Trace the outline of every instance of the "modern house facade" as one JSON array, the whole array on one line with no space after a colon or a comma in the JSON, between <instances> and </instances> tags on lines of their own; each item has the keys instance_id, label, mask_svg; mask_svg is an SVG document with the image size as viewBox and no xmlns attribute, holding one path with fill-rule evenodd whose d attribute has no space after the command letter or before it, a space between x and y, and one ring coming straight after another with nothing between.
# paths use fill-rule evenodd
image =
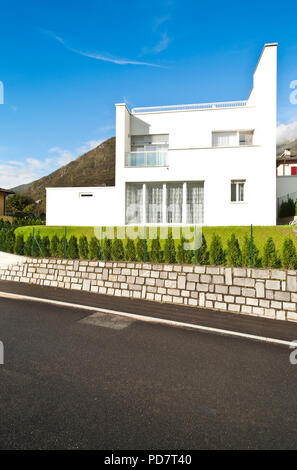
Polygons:
<instances>
[{"instance_id":1,"label":"modern house facade","mask_svg":"<svg viewBox=\"0 0 297 470\"><path fill-rule=\"evenodd\" d=\"M212 226L225 225L276 225L276 92L277 70L277 44L265 44L254 73L252 90L247 100L232 102L211 103L129 109L124 103L116 104L116 162L114 187L47 188L47 225L107 226L114 225L176 225L199 224Z\"/></svg>"}]
</instances>

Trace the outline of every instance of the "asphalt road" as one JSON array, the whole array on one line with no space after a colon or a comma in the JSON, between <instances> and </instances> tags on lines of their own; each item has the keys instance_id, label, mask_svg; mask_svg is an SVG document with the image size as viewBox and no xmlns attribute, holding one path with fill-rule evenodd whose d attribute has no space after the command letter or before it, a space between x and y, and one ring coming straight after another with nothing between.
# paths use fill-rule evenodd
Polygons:
<instances>
[{"instance_id":1,"label":"asphalt road","mask_svg":"<svg viewBox=\"0 0 297 470\"><path fill-rule=\"evenodd\" d=\"M5 349L5 364L0 366L0 449L159 449L296 449L297 413L296 399L297 381L297 366L289 363L290 350L285 347L202 333L195 331L129 320L118 316L98 314L70 308L32 302L0 298L0 337Z\"/></svg>"}]
</instances>

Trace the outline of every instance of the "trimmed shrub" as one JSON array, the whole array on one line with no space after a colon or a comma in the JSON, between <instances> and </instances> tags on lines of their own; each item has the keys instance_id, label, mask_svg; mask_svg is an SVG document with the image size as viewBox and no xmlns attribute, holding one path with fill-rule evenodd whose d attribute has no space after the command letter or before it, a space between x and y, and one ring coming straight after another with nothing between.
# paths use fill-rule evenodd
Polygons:
<instances>
[{"instance_id":1,"label":"trimmed shrub","mask_svg":"<svg viewBox=\"0 0 297 470\"><path fill-rule=\"evenodd\" d=\"M23 255L24 253L24 238L22 234L18 234L20 235L17 235L14 246L14 253L19 255Z\"/></svg>"},{"instance_id":2,"label":"trimmed shrub","mask_svg":"<svg viewBox=\"0 0 297 470\"><path fill-rule=\"evenodd\" d=\"M278 259L276 250L275 245L273 240L270 236L266 241L264 245L263 252L263 267L268 268L275 268L279 267L280 264Z\"/></svg>"},{"instance_id":3,"label":"trimmed shrub","mask_svg":"<svg viewBox=\"0 0 297 470\"><path fill-rule=\"evenodd\" d=\"M246 235L245 234L244 241L242 247L242 266L246 267L250 267L251 265L251 238ZM259 255L259 250L255 244L253 242L253 266L258 268L262 266L261 258Z\"/></svg>"},{"instance_id":4,"label":"trimmed shrub","mask_svg":"<svg viewBox=\"0 0 297 470\"><path fill-rule=\"evenodd\" d=\"M136 261L136 251L134 241L133 239L128 238L126 243L125 252L125 260L128 261Z\"/></svg>"},{"instance_id":5,"label":"trimmed shrub","mask_svg":"<svg viewBox=\"0 0 297 470\"><path fill-rule=\"evenodd\" d=\"M179 241L177 246L176 253L176 258L177 262L181 264L186 263L186 251L188 251L184 249L184 244L186 241L184 237L182 236Z\"/></svg>"},{"instance_id":6,"label":"trimmed shrub","mask_svg":"<svg viewBox=\"0 0 297 470\"><path fill-rule=\"evenodd\" d=\"M204 234L202 234L201 245L198 249L196 255L196 260L197 264L202 265L207 265L209 262L209 253L207 249L207 243Z\"/></svg>"},{"instance_id":7,"label":"trimmed shrub","mask_svg":"<svg viewBox=\"0 0 297 470\"><path fill-rule=\"evenodd\" d=\"M225 254L222 245L221 237L219 235L213 234L210 246L210 250L209 254L210 264L215 266L220 265L224 265L225 263Z\"/></svg>"},{"instance_id":8,"label":"trimmed shrub","mask_svg":"<svg viewBox=\"0 0 297 470\"><path fill-rule=\"evenodd\" d=\"M121 239L115 238L112 243L111 254L112 259L115 261L124 259L124 250L123 243Z\"/></svg>"},{"instance_id":9,"label":"trimmed shrub","mask_svg":"<svg viewBox=\"0 0 297 470\"><path fill-rule=\"evenodd\" d=\"M286 237L283 242L282 249L282 264L283 268L288 269L295 269L296 265L296 249L293 240L288 237Z\"/></svg>"},{"instance_id":10,"label":"trimmed shrub","mask_svg":"<svg viewBox=\"0 0 297 470\"><path fill-rule=\"evenodd\" d=\"M81 236L79 239L78 249L79 251L79 257L83 259L88 259L88 254L89 250L88 241L86 236Z\"/></svg>"},{"instance_id":11,"label":"trimmed shrub","mask_svg":"<svg viewBox=\"0 0 297 470\"><path fill-rule=\"evenodd\" d=\"M58 257L58 253L59 237L58 239L57 235L54 235L51 240L50 243L50 249L51 257L55 257L54 258Z\"/></svg>"},{"instance_id":12,"label":"trimmed shrub","mask_svg":"<svg viewBox=\"0 0 297 470\"><path fill-rule=\"evenodd\" d=\"M77 259L79 256L78 246L77 239L74 235L72 235L69 240L67 250L67 257L71 259ZM63 246L64 248L64 244L63 242ZM64 243L64 238L63 241ZM63 256L64 258L64 255Z\"/></svg>"},{"instance_id":13,"label":"trimmed shrub","mask_svg":"<svg viewBox=\"0 0 297 470\"><path fill-rule=\"evenodd\" d=\"M111 254L112 244L112 240L106 237L103 240L103 258L106 262L107 261L111 260Z\"/></svg>"},{"instance_id":14,"label":"trimmed shrub","mask_svg":"<svg viewBox=\"0 0 297 470\"><path fill-rule=\"evenodd\" d=\"M227 248L226 252L227 264L231 266L237 267L242 266L242 255L239 244L238 240L235 235L234 233L233 233L230 238L227 242Z\"/></svg>"},{"instance_id":15,"label":"trimmed shrub","mask_svg":"<svg viewBox=\"0 0 297 470\"><path fill-rule=\"evenodd\" d=\"M99 260L100 258L100 243L97 237L93 236L90 240L89 245L89 259L92 260Z\"/></svg>"},{"instance_id":16,"label":"trimmed shrub","mask_svg":"<svg viewBox=\"0 0 297 470\"><path fill-rule=\"evenodd\" d=\"M295 216L295 203L290 197L287 201L283 201L281 204L279 211L279 216L280 218L285 217Z\"/></svg>"},{"instance_id":17,"label":"trimmed shrub","mask_svg":"<svg viewBox=\"0 0 297 470\"><path fill-rule=\"evenodd\" d=\"M51 256L50 245L50 241L48 236L44 236L41 241L41 247L42 253L45 258L47 258Z\"/></svg>"},{"instance_id":18,"label":"trimmed shrub","mask_svg":"<svg viewBox=\"0 0 297 470\"><path fill-rule=\"evenodd\" d=\"M158 263L162 262L163 258L163 254L161 248L160 240L158 236L157 238L153 238L151 245L150 253L149 254L149 258L151 262L155 262Z\"/></svg>"}]
</instances>

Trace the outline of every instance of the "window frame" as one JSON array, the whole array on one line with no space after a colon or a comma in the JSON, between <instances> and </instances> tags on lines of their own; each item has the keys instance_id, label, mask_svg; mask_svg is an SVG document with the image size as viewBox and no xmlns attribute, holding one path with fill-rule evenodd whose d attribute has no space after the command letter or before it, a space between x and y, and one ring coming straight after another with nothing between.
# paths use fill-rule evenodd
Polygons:
<instances>
[{"instance_id":1,"label":"window frame","mask_svg":"<svg viewBox=\"0 0 297 470\"><path fill-rule=\"evenodd\" d=\"M221 148L244 147L253 146L254 129L246 129L244 130L232 130L216 131L212 131L212 141L211 139L212 148ZM215 134L235 134L236 136L236 145L214 145L214 140ZM250 134L251 136L251 143L246 143L248 144L242 143L241 145L240 141L241 143L240 135L244 135L242 134Z\"/></svg>"},{"instance_id":2,"label":"window frame","mask_svg":"<svg viewBox=\"0 0 297 470\"><path fill-rule=\"evenodd\" d=\"M246 180L242 179L232 179L230 183L230 200L231 204L242 204L246 203ZM243 200L239 200L240 192L240 185L243 185ZM235 195L236 199L234 200L232 200L232 185L235 185Z\"/></svg>"}]
</instances>

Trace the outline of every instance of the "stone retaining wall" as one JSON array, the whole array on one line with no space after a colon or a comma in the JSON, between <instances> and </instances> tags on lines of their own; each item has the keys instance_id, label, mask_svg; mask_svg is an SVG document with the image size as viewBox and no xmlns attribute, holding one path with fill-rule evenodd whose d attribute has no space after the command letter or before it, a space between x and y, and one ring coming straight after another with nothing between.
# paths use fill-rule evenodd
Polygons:
<instances>
[{"instance_id":1,"label":"stone retaining wall","mask_svg":"<svg viewBox=\"0 0 297 470\"><path fill-rule=\"evenodd\" d=\"M111 262L53 259L38 259L24 258L23 262L18 261L14 264L7 267L0 266L0 279L87 291L110 295L128 297L201 307L286 320L297 320L296 306L297 300L297 271L202 266L154 264L146 264L135 262Z\"/></svg>"}]
</instances>

